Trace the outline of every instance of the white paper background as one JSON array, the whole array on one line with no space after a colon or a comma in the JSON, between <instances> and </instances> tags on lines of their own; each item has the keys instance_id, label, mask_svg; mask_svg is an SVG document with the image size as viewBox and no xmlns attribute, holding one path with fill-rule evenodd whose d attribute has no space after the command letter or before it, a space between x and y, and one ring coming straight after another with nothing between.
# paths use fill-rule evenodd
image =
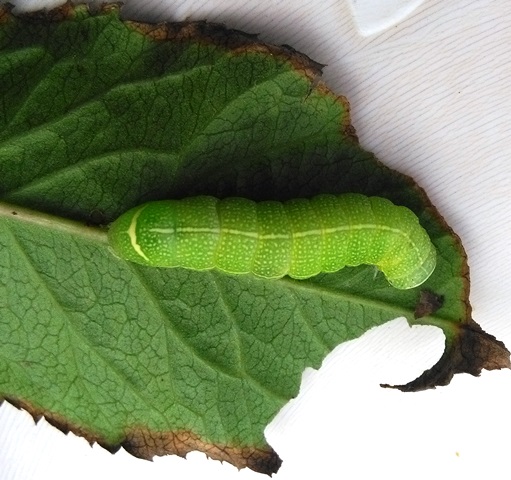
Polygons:
<instances>
[{"instance_id":1,"label":"white paper background","mask_svg":"<svg viewBox=\"0 0 511 480\"><path fill-rule=\"evenodd\" d=\"M258 32L264 41L289 44L325 65L324 79L331 89L350 98L353 122L363 146L388 165L414 177L460 237L468 253L472 279L471 298L474 319L487 331L511 346L511 277L511 131L511 4L507 0L393 1L402 11L389 14L389 4L381 8L382 19L363 12L377 9L378 1L244 0L138 0L126 0L125 14L143 20L207 19L250 32ZM284 461L276 480L303 478L344 479L393 478L511 478L511 413L511 371L485 372L478 378L459 374L448 387L412 394L379 388L379 383L407 383L433 364L442 352L442 335L434 328L409 328L404 320L396 320L370 332L358 340L340 346L327 359L319 372L306 371L300 397L289 403L267 429L267 439ZM188 461L175 457L156 458L152 463L130 457L123 450L114 455L71 435L65 436L42 421L36 428L29 415L4 404L0 409L0 480L89 478L162 479L207 475L209 479L261 479L260 475L207 459L201 453L188 454ZM34 0L14 3L31 7L61 3ZM405 3L417 8L407 13Z\"/></svg>"}]
</instances>

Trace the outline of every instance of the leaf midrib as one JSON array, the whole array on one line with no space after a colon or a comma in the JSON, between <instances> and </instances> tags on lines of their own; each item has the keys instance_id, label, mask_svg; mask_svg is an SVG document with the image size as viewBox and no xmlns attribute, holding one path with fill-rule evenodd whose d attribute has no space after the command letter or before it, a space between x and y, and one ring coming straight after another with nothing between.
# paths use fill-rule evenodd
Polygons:
<instances>
[{"instance_id":1,"label":"leaf midrib","mask_svg":"<svg viewBox=\"0 0 511 480\"><path fill-rule=\"evenodd\" d=\"M0 218L6 218L12 221L20 221L50 230L55 230L70 234L101 245L108 245L107 229L87 226L83 223L21 207L4 202L0 202ZM310 282L305 282L285 277L276 281L284 283L290 290L300 290L319 295L333 297L338 301L343 301L373 308L391 313L393 317L402 316L411 321L414 317L414 310L381 300L371 299L358 294L330 288ZM447 322L458 323L447 316L435 314L421 318L421 323L430 323L434 325L443 325ZM17 211L17 215L12 215L13 211Z\"/></svg>"}]
</instances>

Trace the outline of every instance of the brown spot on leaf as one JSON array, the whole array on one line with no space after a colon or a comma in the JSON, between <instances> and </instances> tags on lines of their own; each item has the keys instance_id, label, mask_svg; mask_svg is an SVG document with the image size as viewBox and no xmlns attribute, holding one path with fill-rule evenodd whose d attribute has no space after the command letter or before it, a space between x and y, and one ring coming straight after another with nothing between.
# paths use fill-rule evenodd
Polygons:
<instances>
[{"instance_id":1,"label":"brown spot on leaf","mask_svg":"<svg viewBox=\"0 0 511 480\"><path fill-rule=\"evenodd\" d=\"M431 369L427 370L417 379L405 385L393 386L385 384L381 387L394 388L407 392L419 391L449 384L455 373L468 373L478 377L483 369L489 370L511 368L510 353L502 342L498 340L493 336L483 331L481 327L471 319L469 322L457 324L451 323L443 329L446 335L445 350L441 358Z\"/></svg>"},{"instance_id":2,"label":"brown spot on leaf","mask_svg":"<svg viewBox=\"0 0 511 480\"><path fill-rule=\"evenodd\" d=\"M419 301L416 306L414 316L416 319L424 317L433 314L443 305L444 301L444 297L428 290L421 290L420 295Z\"/></svg>"},{"instance_id":3,"label":"brown spot on leaf","mask_svg":"<svg viewBox=\"0 0 511 480\"><path fill-rule=\"evenodd\" d=\"M202 440L196 435L188 431L166 432L154 432L142 427L129 431L122 445L132 455L149 460L156 456L174 454L183 457L190 451L202 451L210 458L222 461L227 461L240 469L247 467L257 472L269 475L277 472L281 465L282 461L271 447L264 448L244 447L236 447L225 445L216 445Z\"/></svg>"}]
</instances>

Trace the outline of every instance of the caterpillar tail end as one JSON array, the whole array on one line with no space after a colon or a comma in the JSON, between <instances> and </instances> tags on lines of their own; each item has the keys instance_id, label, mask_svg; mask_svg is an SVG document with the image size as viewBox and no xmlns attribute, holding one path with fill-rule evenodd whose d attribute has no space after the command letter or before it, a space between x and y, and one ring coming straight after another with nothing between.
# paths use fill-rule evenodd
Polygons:
<instances>
[{"instance_id":1,"label":"caterpillar tail end","mask_svg":"<svg viewBox=\"0 0 511 480\"><path fill-rule=\"evenodd\" d=\"M413 272L407 274L407 275L395 278L387 278L390 284L394 287L400 289L409 289L417 287L424 283L432 274L434 272L436 265L436 250L432 244L428 253L421 265L416 268Z\"/></svg>"}]
</instances>

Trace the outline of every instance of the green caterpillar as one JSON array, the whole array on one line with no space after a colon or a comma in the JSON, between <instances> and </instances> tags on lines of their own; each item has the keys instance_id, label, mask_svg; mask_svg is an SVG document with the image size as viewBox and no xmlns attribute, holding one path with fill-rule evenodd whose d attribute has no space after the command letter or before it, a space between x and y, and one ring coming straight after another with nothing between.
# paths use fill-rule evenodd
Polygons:
<instances>
[{"instance_id":1,"label":"green caterpillar","mask_svg":"<svg viewBox=\"0 0 511 480\"><path fill-rule=\"evenodd\" d=\"M346 266L373 264L379 268L394 287L401 289L413 288L423 283L432 273L436 264L436 252L427 234L414 214L407 208L395 205L386 199L355 194L333 195L325 194L309 199L295 199L284 202L271 201L257 202L242 198L227 198L222 200L209 196L201 196L184 199L150 202L134 208L120 216L110 227L108 235L110 246L120 258L145 265L160 267L180 267L197 270L218 269L231 274L251 274L275 280L286 275L298 279L305 279L323 272L335 272Z\"/></svg>"}]
</instances>

